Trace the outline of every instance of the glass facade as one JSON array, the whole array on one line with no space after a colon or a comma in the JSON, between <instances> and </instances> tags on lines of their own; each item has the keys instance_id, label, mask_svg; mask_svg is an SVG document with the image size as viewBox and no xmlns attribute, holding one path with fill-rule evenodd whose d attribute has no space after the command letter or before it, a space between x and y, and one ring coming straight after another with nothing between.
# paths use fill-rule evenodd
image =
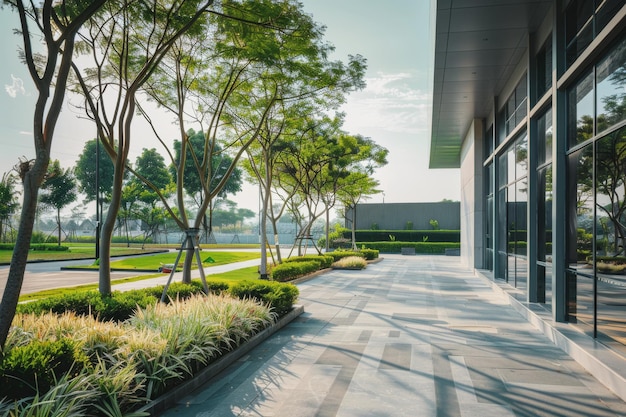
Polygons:
<instances>
[{"instance_id":1,"label":"glass facade","mask_svg":"<svg viewBox=\"0 0 626 417\"><path fill-rule=\"evenodd\" d=\"M626 315L623 309L626 303L626 182L626 39L622 39L574 85L568 91L568 128L569 140L567 186L568 213L567 264L568 320L576 323L596 337L621 345L626 341Z\"/></svg>"},{"instance_id":2,"label":"glass facade","mask_svg":"<svg viewBox=\"0 0 626 417\"><path fill-rule=\"evenodd\" d=\"M485 178L483 201L485 205L485 269L493 271L493 278L503 280L550 311L559 308L564 318L599 340L626 352L626 216L626 31L614 37L600 49L594 40L607 26L624 2L572 0L566 3L562 25L537 47L532 65L494 112L496 121L487 128L483 166ZM565 50L554 53L553 48L559 35L565 37ZM528 105L528 80L532 80L533 101ZM552 77L557 68L562 68L555 84ZM590 45L599 48L592 54L585 53ZM576 71L565 74L573 65ZM537 237L530 243L529 236ZM556 288L563 294L555 294Z\"/></svg>"},{"instance_id":3,"label":"glass facade","mask_svg":"<svg viewBox=\"0 0 626 417\"><path fill-rule=\"evenodd\" d=\"M623 0L571 0L568 5L565 16L565 33L566 55L566 62L569 67L585 50L599 33L604 29L611 19L623 5Z\"/></svg>"}]
</instances>

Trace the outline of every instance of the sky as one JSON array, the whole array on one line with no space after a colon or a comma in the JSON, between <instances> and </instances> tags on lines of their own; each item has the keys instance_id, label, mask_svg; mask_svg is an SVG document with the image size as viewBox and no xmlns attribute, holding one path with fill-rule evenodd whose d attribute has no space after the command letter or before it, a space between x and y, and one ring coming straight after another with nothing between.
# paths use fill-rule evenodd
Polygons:
<instances>
[{"instance_id":1,"label":"sky","mask_svg":"<svg viewBox=\"0 0 626 417\"><path fill-rule=\"evenodd\" d=\"M366 88L362 91L351 93L341 110L346 113L344 130L370 138L389 150L388 164L374 173L383 192L365 201L371 203L437 202L446 199L460 201L460 175L458 169L428 169L432 99L433 40L430 23L430 1L391 0L383 4L369 0L301 0L305 11L313 16L314 21L326 26L325 39L336 47L333 59L347 60L348 55L360 54L367 59ZM18 59L19 36L12 32L18 25L17 15L6 9L0 9L0 55L3 61L0 65L0 176L11 170L21 158L34 159L34 146L32 136L32 114L36 91L26 68ZM76 106L80 100L75 96L66 103L53 140L51 158L60 160L62 167L74 166L86 141L95 138L95 127L82 117ZM141 134L145 128L137 117L136 133L132 139L131 162L145 148L157 147L150 139L150 133ZM254 185L244 185L242 192L230 198L238 203L239 207L258 211L258 192ZM176 136L175 125L164 127L172 130L172 137Z\"/></svg>"}]
</instances>

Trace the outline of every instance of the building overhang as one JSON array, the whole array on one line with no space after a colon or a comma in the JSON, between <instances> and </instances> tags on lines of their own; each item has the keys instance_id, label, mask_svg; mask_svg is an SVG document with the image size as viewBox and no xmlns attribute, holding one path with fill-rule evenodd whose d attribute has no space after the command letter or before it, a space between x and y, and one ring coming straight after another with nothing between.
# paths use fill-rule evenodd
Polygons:
<instances>
[{"instance_id":1,"label":"building overhang","mask_svg":"<svg viewBox=\"0 0 626 417\"><path fill-rule=\"evenodd\" d=\"M432 124L429 168L459 168L461 145L473 119L488 117L493 108L493 100L509 78L528 48L528 34L533 32L546 17L553 2L542 0L530 1L508 0L436 0Z\"/></svg>"}]
</instances>

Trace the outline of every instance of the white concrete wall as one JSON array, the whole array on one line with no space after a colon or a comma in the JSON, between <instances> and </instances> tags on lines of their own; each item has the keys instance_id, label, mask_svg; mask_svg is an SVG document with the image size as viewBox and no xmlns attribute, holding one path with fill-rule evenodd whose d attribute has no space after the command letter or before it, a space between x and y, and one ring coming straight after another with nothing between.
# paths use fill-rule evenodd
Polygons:
<instances>
[{"instance_id":1,"label":"white concrete wall","mask_svg":"<svg viewBox=\"0 0 626 417\"><path fill-rule=\"evenodd\" d=\"M484 127L481 119L474 119L462 143L460 162L461 176L461 264L469 268L483 268L483 221L484 217L482 192L483 186L483 171L482 167Z\"/></svg>"}]
</instances>

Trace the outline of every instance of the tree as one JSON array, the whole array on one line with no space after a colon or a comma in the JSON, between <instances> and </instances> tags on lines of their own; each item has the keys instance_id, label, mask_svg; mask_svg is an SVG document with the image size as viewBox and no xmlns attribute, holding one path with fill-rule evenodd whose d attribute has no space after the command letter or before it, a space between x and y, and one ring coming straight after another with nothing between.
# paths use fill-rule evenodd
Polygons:
<instances>
[{"instance_id":1,"label":"tree","mask_svg":"<svg viewBox=\"0 0 626 417\"><path fill-rule=\"evenodd\" d=\"M23 45L22 56L37 90L37 98L33 114L33 135L36 159L29 161L21 161L17 169L23 185L23 201L19 227L8 276L0 307L0 348L4 347L15 312L21 290L36 213L39 188L46 174L55 130L65 96L67 81L73 57L76 35L83 24L97 12L106 0L77 1L70 4L62 3L64 7L52 0L46 0L37 7L34 2L25 2L21 0L5 0L4 3L15 9L19 17ZM32 39L43 39L44 54L35 54L32 43ZM36 29L32 30L30 25L34 25Z\"/></svg>"},{"instance_id":2,"label":"tree","mask_svg":"<svg viewBox=\"0 0 626 417\"><path fill-rule=\"evenodd\" d=\"M233 158L223 151L219 143L213 144L213 148L209 153L212 160L209 165L211 172L207 174L208 184L208 195L203 186L203 181L199 175L194 161L200 160L205 156L206 146L212 146L207 141L203 132L196 132L192 129L187 133L189 144L186 148L188 154L182 159L182 141L175 140L173 145L176 161L184 160L185 164L182 174L184 178L183 186L186 192L195 202L198 207L202 207L204 200L210 195L216 191L216 187L224 181L222 188L216 193L215 198L225 198L229 194L234 194L241 191L242 178L241 169L234 165ZM207 240L212 230L213 210L214 206L211 199L208 206L209 222L206 221L206 216L203 217L203 224L205 228L205 236ZM172 176L176 177L179 173L173 163L170 167ZM235 166L231 171L230 166Z\"/></svg>"},{"instance_id":3,"label":"tree","mask_svg":"<svg viewBox=\"0 0 626 417\"><path fill-rule=\"evenodd\" d=\"M352 215L352 219L347 219L351 224L351 231L352 249L356 251L356 208L359 203L370 196L382 192L378 188L379 182L366 173L359 171L351 172L351 173L341 180L338 189L338 199L343 204L346 215L351 209ZM326 239L328 240L328 235Z\"/></svg>"},{"instance_id":4,"label":"tree","mask_svg":"<svg viewBox=\"0 0 626 417\"><path fill-rule=\"evenodd\" d=\"M61 210L77 200L78 195L76 188L76 180L72 168L62 169L58 160L54 160L48 168L48 172L44 181L41 187L42 191L40 195L40 201L44 207L49 207L56 210L56 229L58 233L58 245L61 245L62 226L61 221Z\"/></svg>"},{"instance_id":5,"label":"tree","mask_svg":"<svg viewBox=\"0 0 626 417\"><path fill-rule=\"evenodd\" d=\"M4 173L0 182L0 241L6 241L6 231L10 224L10 219L16 212L19 207L19 204L17 196L18 194L15 188L17 181L17 179L14 174L9 172L10 173Z\"/></svg>"},{"instance_id":6,"label":"tree","mask_svg":"<svg viewBox=\"0 0 626 417\"><path fill-rule=\"evenodd\" d=\"M96 139L86 141L82 152L76 162L75 175L78 182L79 191L86 196L86 202L96 201L96 188L98 188L101 197L106 201L110 200L110 196L112 188L114 168L113 163L106 153L102 144Z\"/></svg>"},{"instance_id":7,"label":"tree","mask_svg":"<svg viewBox=\"0 0 626 417\"><path fill-rule=\"evenodd\" d=\"M362 59L355 59L347 66L326 60L331 48L321 41L321 29L302 10L302 5L295 1L224 1L222 14L209 21L210 26L187 37L180 37L180 43L171 49L165 64L145 89L158 104L174 113L180 129L180 151L176 156L168 151L176 171L178 212L177 225L188 234L198 230L207 211L224 186L244 152L257 139L270 112L281 102L300 100L307 97L321 100L328 96L336 96L348 86L348 74L362 75ZM193 176L201 181L203 199L193 216L185 209L184 192L189 179L185 172L188 162L195 168ZM188 118L200 125L204 140L202 153L189 152L190 140ZM229 153L233 159L219 182L214 181L214 154ZM188 281L192 257L188 252L183 269L183 281ZM266 252L261 250L262 260Z\"/></svg>"},{"instance_id":8,"label":"tree","mask_svg":"<svg viewBox=\"0 0 626 417\"><path fill-rule=\"evenodd\" d=\"M143 245L145 245L147 239L156 234L167 218L167 212L161 207L159 207L160 199L159 194L165 197L170 196L174 190L174 184L171 176L165 164L165 159L159 154L155 148L147 149L144 148L142 154L136 158L135 169L131 170L137 175L129 182L135 190L134 198L140 203L133 213L134 217L142 222L142 229L144 233ZM158 189L159 193L152 190ZM138 176L142 177L141 181Z\"/></svg>"},{"instance_id":9,"label":"tree","mask_svg":"<svg viewBox=\"0 0 626 417\"><path fill-rule=\"evenodd\" d=\"M131 0L121 0L117 2L108 2L99 14L91 19L82 36L81 49L86 59L90 55L92 63L90 67L81 67L74 63L72 67L77 81L77 89L85 96L86 114L94 120L99 137L114 166L111 200L102 228L100 245L99 292L104 295L111 294L110 257L111 241L121 203L124 177L131 143L133 118L138 111L138 101L141 88L155 72L164 57L184 33L197 27L196 22L205 18L205 14L213 4L215 0L176 0L147 2Z\"/></svg>"},{"instance_id":10,"label":"tree","mask_svg":"<svg viewBox=\"0 0 626 417\"><path fill-rule=\"evenodd\" d=\"M371 140L360 135L350 135L341 130L342 119L324 117L319 120L308 119L308 128L302 130L302 134L293 141L292 152L283 154L277 167L279 174L277 182L278 187L293 195L290 203L292 215L301 220L298 236L299 241L311 239L311 228L314 222L334 206L337 194L344 183L344 179L354 172L372 173L376 167L385 165L388 151ZM298 214L302 210L304 214Z\"/></svg>"}]
</instances>

